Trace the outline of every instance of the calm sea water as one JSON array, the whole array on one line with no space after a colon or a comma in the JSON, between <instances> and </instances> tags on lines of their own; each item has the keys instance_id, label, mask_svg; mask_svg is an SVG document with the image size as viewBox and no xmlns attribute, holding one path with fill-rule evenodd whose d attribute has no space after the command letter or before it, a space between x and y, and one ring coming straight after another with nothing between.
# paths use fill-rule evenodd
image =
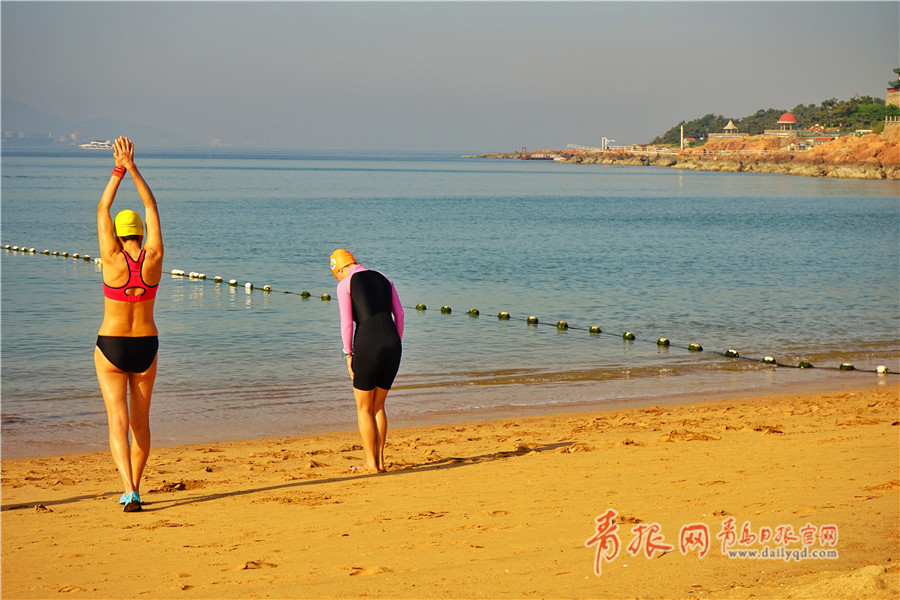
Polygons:
<instances>
[{"instance_id":1,"label":"calm sea water","mask_svg":"<svg viewBox=\"0 0 900 600\"><path fill-rule=\"evenodd\" d=\"M536 410L652 403L666 397L700 398L712 393L869 383L897 386L898 376L873 373L878 364L900 372L900 187L898 182L829 180L772 175L708 173L649 168L470 159L444 154L419 154L140 150L137 161L159 202L166 250L165 268L206 273L207 281L165 275L155 304L162 348L152 416L156 444L177 443L355 428L355 414L338 335L337 303L319 299L335 289L327 258L336 247L348 247L363 264L391 276L407 309L403 365L388 404L393 424L448 421L494 414L512 417ZM106 448L105 414L93 368L92 351L103 308L99 265L81 260L2 250L2 440L4 457ZM95 209L113 162L109 152L63 151L3 151L1 244L97 255ZM131 179L126 177L114 209L141 207ZM810 359L816 369L775 368L760 362L765 355L791 366ZM213 283L214 275L238 280L240 287ZM838 371L841 362L853 362L858 372ZM706 352L687 352L689 343L700 343ZM624 330L638 336L634 343L621 340ZM657 346L659 336L672 340L668 349ZM538 327L524 323L531 314L540 318ZM500 310L512 314L509 322L496 319ZM721 355L733 347L741 359Z\"/></svg>"}]
</instances>

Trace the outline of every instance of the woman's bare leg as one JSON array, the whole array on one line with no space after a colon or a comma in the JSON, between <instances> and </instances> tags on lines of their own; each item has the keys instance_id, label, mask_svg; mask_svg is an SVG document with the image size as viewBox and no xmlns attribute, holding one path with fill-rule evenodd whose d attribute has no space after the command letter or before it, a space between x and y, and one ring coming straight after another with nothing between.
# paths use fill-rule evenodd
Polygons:
<instances>
[{"instance_id":1,"label":"woman's bare leg","mask_svg":"<svg viewBox=\"0 0 900 600\"><path fill-rule=\"evenodd\" d=\"M146 372L139 374L131 374L130 381L130 414L129 425L132 439L130 455L131 474L134 491L139 493L142 475L150 453L151 437L149 418L151 399L157 368L157 362L155 358L153 364Z\"/></svg>"},{"instance_id":2,"label":"woman's bare leg","mask_svg":"<svg viewBox=\"0 0 900 600\"><path fill-rule=\"evenodd\" d=\"M131 374L120 370L107 360L99 348L95 348L94 358L97 375L108 416L110 448L115 463L120 473L126 493L135 492L139 493L142 474L149 456L151 439L149 421L149 413L153 387L157 370L157 358L146 372L139 374ZM130 406L127 396L130 387ZM131 435L131 443L129 443L129 431Z\"/></svg>"},{"instance_id":3,"label":"woman's bare leg","mask_svg":"<svg viewBox=\"0 0 900 600\"><path fill-rule=\"evenodd\" d=\"M128 434L129 430L129 419L127 399L127 393L129 374L118 369L108 361L99 348L95 347L94 359L98 380L108 416L109 442L112 456L122 479L125 493L135 492L134 486Z\"/></svg>"},{"instance_id":4,"label":"woman's bare leg","mask_svg":"<svg viewBox=\"0 0 900 600\"><path fill-rule=\"evenodd\" d=\"M383 454L384 434L381 430L379 421L384 422L384 431L386 431L386 420L383 414L384 399L381 397L381 417L376 420L376 410L379 387L372 390L361 390L353 388L355 400L357 405L357 421L366 458L366 468L377 471L383 471L383 457L379 458Z\"/></svg>"},{"instance_id":5,"label":"woman's bare leg","mask_svg":"<svg viewBox=\"0 0 900 600\"><path fill-rule=\"evenodd\" d=\"M385 408L385 403L389 390L376 387L374 395L374 415L376 426L377 436L375 454L378 470L385 471L384 453L387 431L387 420Z\"/></svg>"}]
</instances>

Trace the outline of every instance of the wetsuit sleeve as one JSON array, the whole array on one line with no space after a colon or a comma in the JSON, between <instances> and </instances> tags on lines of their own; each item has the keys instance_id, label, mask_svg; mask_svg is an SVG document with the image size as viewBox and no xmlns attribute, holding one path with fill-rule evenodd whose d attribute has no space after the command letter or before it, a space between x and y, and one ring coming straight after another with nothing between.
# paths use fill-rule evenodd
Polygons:
<instances>
[{"instance_id":1,"label":"wetsuit sleeve","mask_svg":"<svg viewBox=\"0 0 900 600\"><path fill-rule=\"evenodd\" d=\"M339 307L341 335L343 347L343 352L348 354L352 353L353 329L354 321L353 323L352 304L350 294L350 288L349 284L351 277L347 277L338 284L336 292Z\"/></svg>"},{"instance_id":2,"label":"wetsuit sleeve","mask_svg":"<svg viewBox=\"0 0 900 600\"><path fill-rule=\"evenodd\" d=\"M392 301L392 310L394 317L395 324L399 337L402 339L404 328L404 312L400 300L393 283L391 281Z\"/></svg>"}]
</instances>

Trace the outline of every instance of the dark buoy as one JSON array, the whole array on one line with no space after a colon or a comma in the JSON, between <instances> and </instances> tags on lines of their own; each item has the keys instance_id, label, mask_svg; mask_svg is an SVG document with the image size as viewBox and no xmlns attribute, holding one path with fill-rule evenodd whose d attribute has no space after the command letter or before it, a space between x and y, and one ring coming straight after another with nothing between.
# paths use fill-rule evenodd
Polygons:
<instances>
[{"instance_id":1,"label":"dark buoy","mask_svg":"<svg viewBox=\"0 0 900 600\"><path fill-rule=\"evenodd\" d=\"M323 293L325 294L322 294L321 299L323 301L330 301L331 299L331 295L327 293Z\"/></svg>"},{"instance_id":2,"label":"dark buoy","mask_svg":"<svg viewBox=\"0 0 900 600\"><path fill-rule=\"evenodd\" d=\"M703 350L702 346L701 345L696 343L693 343L688 346L688 350L692 352L699 352Z\"/></svg>"},{"instance_id":3,"label":"dark buoy","mask_svg":"<svg viewBox=\"0 0 900 600\"><path fill-rule=\"evenodd\" d=\"M566 321L562 320L561 320L557 322L556 326L558 330L566 330L568 329L568 325Z\"/></svg>"},{"instance_id":4,"label":"dark buoy","mask_svg":"<svg viewBox=\"0 0 900 600\"><path fill-rule=\"evenodd\" d=\"M498 319L501 320L509 320L511 315L507 312L503 311L498 314Z\"/></svg>"},{"instance_id":5,"label":"dark buoy","mask_svg":"<svg viewBox=\"0 0 900 600\"><path fill-rule=\"evenodd\" d=\"M592 334L598 334L602 333L601 327L597 326L590 326L588 331Z\"/></svg>"},{"instance_id":6,"label":"dark buoy","mask_svg":"<svg viewBox=\"0 0 900 600\"><path fill-rule=\"evenodd\" d=\"M467 312L470 316L478 316L480 313L478 309L474 308L470 308Z\"/></svg>"},{"instance_id":7,"label":"dark buoy","mask_svg":"<svg viewBox=\"0 0 900 600\"><path fill-rule=\"evenodd\" d=\"M669 338L661 337L657 339L657 345L661 347L668 347L670 344Z\"/></svg>"},{"instance_id":8,"label":"dark buoy","mask_svg":"<svg viewBox=\"0 0 900 600\"><path fill-rule=\"evenodd\" d=\"M451 314L452 310L450 306L445 305L443 306L442 306L440 310L442 314Z\"/></svg>"},{"instance_id":9,"label":"dark buoy","mask_svg":"<svg viewBox=\"0 0 900 600\"><path fill-rule=\"evenodd\" d=\"M415 306L415 308L416 310L421 311L425 311L427 308L425 304L424 303L420 303Z\"/></svg>"},{"instance_id":10,"label":"dark buoy","mask_svg":"<svg viewBox=\"0 0 900 600\"><path fill-rule=\"evenodd\" d=\"M813 364L807 360L802 360L798 365L798 367L802 369L805 368L813 368Z\"/></svg>"},{"instance_id":11,"label":"dark buoy","mask_svg":"<svg viewBox=\"0 0 900 600\"><path fill-rule=\"evenodd\" d=\"M631 332L625 331L622 335L622 339L626 341L632 341L636 339L634 334Z\"/></svg>"},{"instance_id":12,"label":"dark buoy","mask_svg":"<svg viewBox=\"0 0 900 600\"><path fill-rule=\"evenodd\" d=\"M537 317L535 316L530 316L526 319L526 323L530 325L537 325L539 321Z\"/></svg>"}]
</instances>

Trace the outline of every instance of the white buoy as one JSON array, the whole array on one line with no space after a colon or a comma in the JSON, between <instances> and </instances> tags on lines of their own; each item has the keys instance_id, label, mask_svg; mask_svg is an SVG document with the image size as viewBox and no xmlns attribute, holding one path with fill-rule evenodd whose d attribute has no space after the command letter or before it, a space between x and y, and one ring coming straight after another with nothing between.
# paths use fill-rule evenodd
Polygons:
<instances>
[{"instance_id":1,"label":"white buoy","mask_svg":"<svg viewBox=\"0 0 900 600\"><path fill-rule=\"evenodd\" d=\"M199 273L197 277L199 278L197 279L205 280L207 277L205 273Z\"/></svg>"},{"instance_id":2,"label":"white buoy","mask_svg":"<svg viewBox=\"0 0 900 600\"><path fill-rule=\"evenodd\" d=\"M253 289L254 286L253 286L252 282L246 282L244 288L249 291Z\"/></svg>"},{"instance_id":3,"label":"white buoy","mask_svg":"<svg viewBox=\"0 0 900 600\"><path fill-rule=\"evenodd\" d=\"M182 278L185 274L185 271L178 269L174 269L170 272L172 276L182 276Z\"/></svg>"},{"instance_id":4,"label":"white buoy","mask_svg":"<svg viewBox=\"0 0 900 600\"><path fill-rule=\"evenodd\" d=\"M236 279L232 279L227 283L232 286L237 286L238 282Z\"/></svg>"},{"instance_id":5,"label":"white buoy","mask_svg":"<svg viewBox=\"0 0 900 600\"><path fill-rule=\"evenodd\" d=\"M885 374L890 373L890 371L888 367L884 365L880 365L876 368L876 372L880 374Z\"/></svg>"},{"instance_id":6,"label":"white buoy","mask_svg":"<svg viewBox=\"0 0 900 600\"><path fill-rule=\"evenodd\" d=\"M30 253L34 254L36 252L35 249L36 248L29 248L29 253Z\"/></svg>"},{"instance_id":7,"label":"white buoy","mask_svg":"<svg viewBox=\"0 0 900 600\"><path fill-rule=\"evenodd\" d=\"M767 364L775 364L776 362L775 358L774 358L770 356L767 356L763 358L763 362Z\"/></svg>"},{"instance_id":8,"label":"white buoy","mask_svg":"<svg viewBox=\"0 0 900 600\"><path fill-rule=\"evenodd\" d=\"M8 244L7 243L4 247L5 249L10 250L11 248L12 247Z\"/></svg>"},{"instance_id":9,"label":"white buoy","mask_svg":"<svg viewBox=\"0 0 900 600\"><path fill-rule=\"evenodd\" d=\"M95 258L94 261L96 264L101 265L102 263L102 262L101 258Z\"/></svg>"},{"instance_id":10,"label":"white buoy","mask_svg":"<svg viewBox=\"0 0 900 600\"><path fill-rule=\"evenodd\" d=\"M19 249L19 247L17 246L12 246L12 250L14 251L18 251Z\"/></svg>"},{"instance_id":11,"label":"white buoy","mask_svg":"<svg viewBox=\"0 0 900 600\"><path fill-rule=\"evenodd\" d=\"M263 285L263 290L266 292L271 292L272 289L270 285L265 285L264 287Z\"/></svg>"},{"instance_id":12,"label":"white buoy","mask_svg":"<svg viewBox=\"0 0 900 600\"><path fill-rule=\"evenodd\" d=\"M223 280L222 276L218 275L216 276L214 276L213 281L217 283L221 283Z\"/></svg>"}]
</instances>

